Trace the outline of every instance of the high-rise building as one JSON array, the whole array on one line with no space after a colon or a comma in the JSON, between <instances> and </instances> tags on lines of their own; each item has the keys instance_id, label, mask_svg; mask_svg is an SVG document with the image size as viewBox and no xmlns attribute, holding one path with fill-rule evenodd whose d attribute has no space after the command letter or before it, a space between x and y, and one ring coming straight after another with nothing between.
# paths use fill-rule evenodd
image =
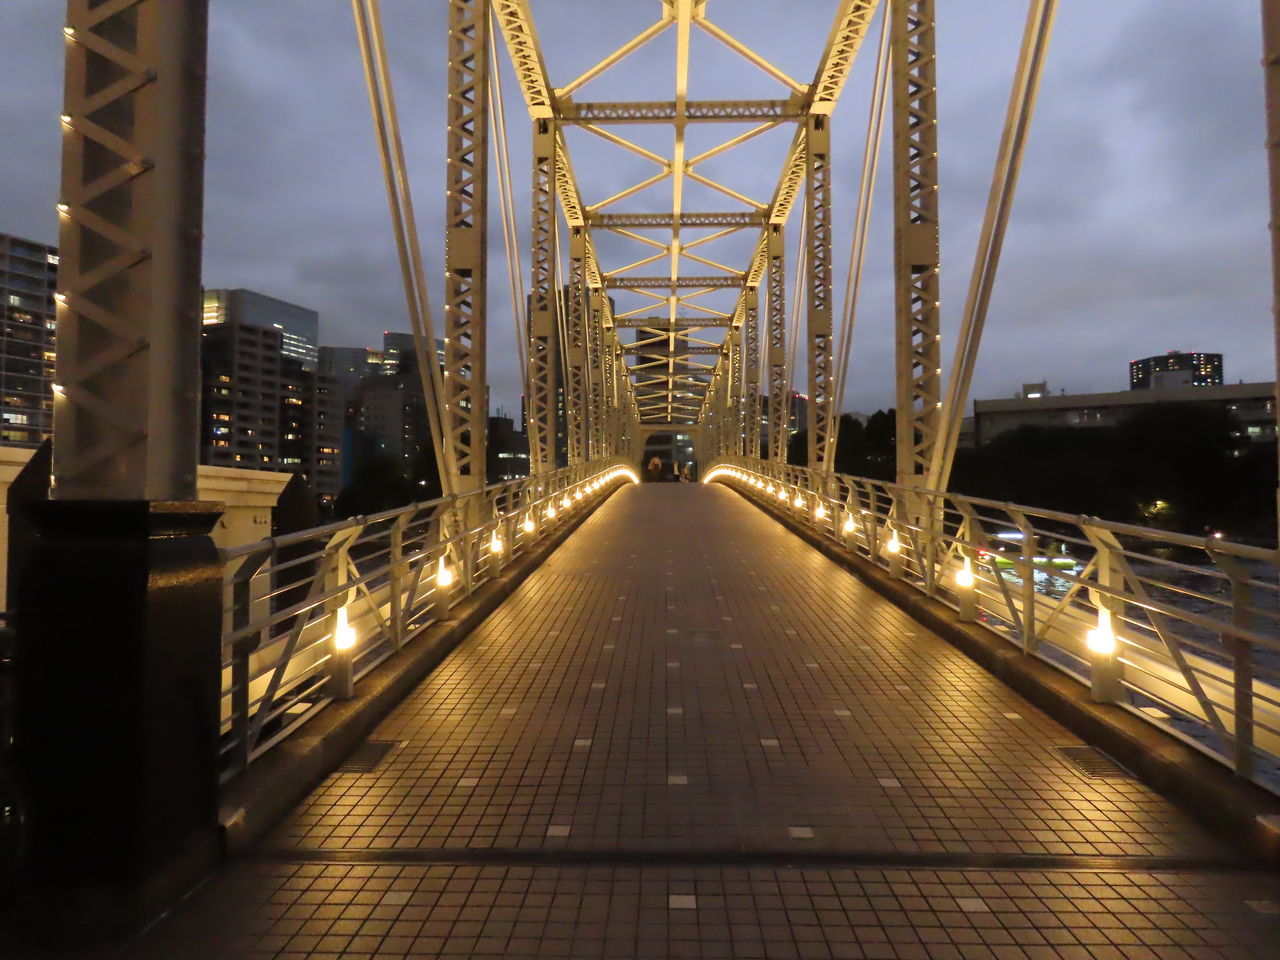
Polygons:
<instances>
[{"instance_id":1,"label":"high-rise building","mask_svg":"<svg viewBox=\"0 0 1280 960\"><path fill-rule=\"evenodd\" d=\"M0 233L0 444L27 447L36 447L52 433L52 387L54 375L56 318L54 296L59 260L56 247Z\"/></svg>"},{"instance_id":2,"label":"high-rise building","mask_svg":"<svg viewBox=\"0 0 1280 960\"><path fill-rule=\"evenodd\" d=\"M528 476L530 468L528 438L526 433L517 429L512 418L500 415L489 418L487 436L487 482L496 483Z\"/></svg>"},{"instance_id":3,"label":"high-rise building","mask_svg":"<svg viewBox=\"0 0 1280 960\"><path fill-rule=\"evenodd\" d=\"M203 324L207 325L231 322L280 331L282 341L282 356L299 361L305 370L316 371L318 357L318 335L319 319L316 311L250 290L237 288L206 290L204 294Z\"/></svg>"},{"instance_id":4,"label":"high-rise building","mask_svg":"<svg viewBox=\"0 0 1280 960\"><path fill-rule=\"evenodd\" d=\"M422 384L416 371L407 370L386 376L369 377L361 381L357 389L358 426L360 431L373 439L379 452L385 453L397 459L406 471L411 471L414 459L421 450L430 450L432 444Z\"/></svg>"},{"instance_id":5,"label":"high-rise building","mask_svg":"<svg viewBox=\"0 0 1280 960\"><path fill-rule=\"evenodd\" d=\"M1163 389L1187 386L1215 386L1223 384L1223 370L1222 353L1189 353L1170 351L1164 354L1131 361L1129 365L1130 379L1130 389Z\"/></svg>"},{"instance_id":6,"label":"high-rise building","mask_svg":"<svg viewBox=\"0 0 1280 960\"><path fill-rule=\"evenodd\" d=\"M203 327L201 358L202 382L201 432L201 462L213 465L303 473L322 504L331 503L338 493L341 477L340 455L343 415L341 390L334 379L305 366L301 360L285 353L282 330L241 321L234 309Z\"/></svg>"},{"instance_id":7,"label":"high-rise building","mask_svg":"<svg viewBox=\"0 0 1280 960\"><path fill-rule=\"evenodd\" d=\"M349 407L355 399L357 386L363 378L385 372L384 352L364 347L340 347L320 346L318 354L318 369L320 373L333 379L343 399L344 406Z\"/></svg>"}]
</instances>

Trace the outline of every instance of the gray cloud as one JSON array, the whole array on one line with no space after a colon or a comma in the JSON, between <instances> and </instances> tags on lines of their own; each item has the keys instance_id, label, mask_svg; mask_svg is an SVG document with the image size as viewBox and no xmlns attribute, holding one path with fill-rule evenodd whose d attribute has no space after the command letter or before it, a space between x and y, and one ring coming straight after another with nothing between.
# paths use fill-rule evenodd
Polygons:
<instances>
[{"instance_id":1,"label":"gray cloud","mask_svg":"<svg viewBox=\"0 0 1280 960\"><path fill-rule=\"evenodd\" d=\"M1129 358L1171 348L1222 349L1229 378L1264 379L1272 376L1259 33L1255 4L1221 4L1207 17L1202 0L1157 0L1118 6L1111 0L1076 0L1062 7L978 373L976 396L1004 395L1029 378L1074 390L1120 388ZM348 4L293 0L220 0L212 5L205 281L211 286L250 286L321 310L323 339L335 344L375 344L384 330L408 327ZM972 0L939 10L945 356L963 300L1025 10L1025 0ZM0 230L55 240L62 5L48 0L7 0L0 9L0 128L8 134L0 159ZM442 268L445 4L383 0L433 301L438 311ZM847 406L868 410L892 403L891 169L886 138ZM659 4L536 0L533 5L555 84L565 83L658 16ZM804 82L823 45L834 5L830 0L710 0L710 16ZM842 285L874 48L869 39L850 81L835 124L838 287ZM519 409L513 325L495 193L491 228L490 327L494 404ZM782 87L700 33L693 43L691 95L702 98L783 96ZM669 36L584 88L581 99L669 98L674 60ZM572 137L575 166L588 202L595 202L652 173L654 165L589 136ZM779 132L707 164L706 171L740 191L766 199L771 194L789 133ZM528 244L528 121L509 69L505 77L520 241ZM610 268L640 258L645 247L602 235L598 244ZM752 240L746 234L705 247L704 256L739 266ZM618 132L659 153L669 147L669 129L625 127ZM691 185L690 205L729 209L729 199ZM698 151L741 128L695 130L690 147ZM663 209L669 185L636 197L635 207Z\"/></svg>"}]
</instances>

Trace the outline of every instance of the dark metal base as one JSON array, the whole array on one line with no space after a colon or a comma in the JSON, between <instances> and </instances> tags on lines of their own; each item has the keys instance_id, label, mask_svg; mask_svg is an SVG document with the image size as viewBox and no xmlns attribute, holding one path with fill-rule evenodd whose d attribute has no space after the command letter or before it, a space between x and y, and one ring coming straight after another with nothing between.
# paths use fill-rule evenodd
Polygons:
<instances>
[{"instance_id":1,"label":"dark metal base","mask_svg":"<svg viewBox=\"0 0 1280 960\"><path fill-rule=\"evenodd\" d=\"M210 533L223 508L219 503L47 501L29 506L38 537L19 583L13 622L17 631L16 759L27 794L30 851L17 902L9 911L15 926L30 922L33 937L106 938L140 927L190 889L217 860L217 763L220 680L220 564Z\"/></svg>"}]
</instances>

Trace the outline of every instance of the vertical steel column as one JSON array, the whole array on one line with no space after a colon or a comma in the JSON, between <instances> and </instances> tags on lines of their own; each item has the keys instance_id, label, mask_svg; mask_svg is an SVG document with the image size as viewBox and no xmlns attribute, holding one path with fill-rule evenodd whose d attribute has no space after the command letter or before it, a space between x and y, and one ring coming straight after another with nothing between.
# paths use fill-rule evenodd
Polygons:
<instances>
[{"instance_id":1,"label":"vertical steel column","mask_svg":"<svg viewBox=\"0 0 1280 960\"><path fill-rule=\"evenodd\" d=\"M814 469L831 469L830 458L834 451L830 449L834 403L832 341L833 322L832 299L832 237L829 115L810 115L807 121L806 138L807 207L808 211L807 343L808 347L807 464Z\"/></svg>"},{"instance_id":2,"label":"vertical steel column","mask_svg":"<svg viewBox=\"0 0 1280 960\"><path fill-rule=\"evenodd\" d=\"M586 318L586 343L587 347L586 386L589 400L589 410L588 455L591 460L605 456L606 422L603 361L603 314L597 309L591 309ZM599 303L592 298L588 305L598 307Z\"/></svg>"},{"instance_id":3,"label":"vertical steel column","mask_svg":"<svg viewBox=\"0 0 1280 960\"><path fill-rule=\"evenodd\" d=\"M590 314L593 323L600 328L599 358L601 378L601 391L598 414L600 421L600 445L597 456L613 456L617 451L619 423L617 418L618 406L616 375L616 355L613 344L613 337L604 335L606 315L604 308L605 299L602 290L592 289L589 296Z\"/></svg>"},{"instance_id":4,"label":"vertical steel column","mask_svg":"<svg viewBox=\"0 0 1280 960\"><path fill-rule=\"evenodd\" d=\"M70 500L195 500L198 441L199 369L207 0L92 4L84 0L68 2L59 243L60 247L52 496Z\"/></svg>"},{"instance_id":5,"label":"vertical steel column","mask_svg":"<svg viewBox=\"0 0 1280 960\"><path fill-rule=\"evenodd\" d=\"M533 126L532 237L528 362L528 385L526 393L526 423L530 446L530 469L533 474L552 472L555 467L555 382L556 358L553 304L555 273L556 130L554 120L535 119Z\"/></svg>"},{"instance_id":6,"label":"vertical steel column","mask_svg":"<svg viewBox=\"0 0 1280 960\"><path fill-rule=\"evenodd\" d=\"M1280 0L1262 0L1263 52L1267 121L1267 146L1270 180L1270 224L1272 255L1273 306L1273 329L1276 364L1276 392L1273 405L1277 426L1277 434L1280 435ZM1277 492L1278 517L1280 517L1280 488Z\"/></svg>"},{"instance_id":7,"label":"vertical steel column","mask_svg":"<svg viewBox=\"0 0 1280 960\"><path fill-rule=\"evenodd\" d=\"M588 411L586 379L587 354L586 329L587 294L586 283L586 227L578 225L569 227L569 271L565 321L567 365L564 402L566 415L568 463L574 465L583 463L590 459L589 442L592 411Z\"/></svg>"},{"instance_id":8,"label":"vertical steel column","mask_svg":"<svg viewBox=\"0 0 1280 960\"><path fill-rule=\"evenodd\" d=\"M449 33L446 235L444 410L444 440L453 450L458 493L485 487L488 398L486 380L486 336L488 164L489 0L450 0Z\"/></svg>"},{"instance_id":9,"label":"vertical steel column","mask_svg":"<svg viewBox=\"0 0 1280 960\"><path fill-rule=\"evenodd\" d=\"M780 224L774 224L769 227L767 242L768 324L767 360L769 369L768 424L768 459L781 463L786 463L787 445L787 427L789 408L789 387L786 365L786 327L784 227Z\"/></svg>"},{"instance_id":10,"label":"vertical steel column","mask_svg":"<svg viewBox=\"0 0 1280 960\"><path fill-rule=\"evenodd\" d=\"M729 337L729 373L724 412L725 422L723 442L719 451L722 456L740 453L742 428L743 365L744 338L742 327L736 327L731 330Z\"/></svg>"},{"instance_id":11,"label":"vertical steel column","mask_svg":"<svg viewBox=\"0 0 1280 960\"><path fill-rule=\"evenodd\" d=\"M760 350L758 296L758 286L749 286L744 290L745 362L745 375L742 454L754 458L760 455L759 435L760 413Z\"/></svg>"},{"instance_id":12,"label":"vertical steel column","mask_svg":"<svg viewBox=\"0 0 1280 960\"><path fill-rule=\"evenodd\" d=\"M927 471L938 431L940 398L939 234L938 213L936 80L934 0L899 0L891 5L891 53L892 59L896 317L896 370L897 482L910 484Z\"/></svg>"}]
</instances>

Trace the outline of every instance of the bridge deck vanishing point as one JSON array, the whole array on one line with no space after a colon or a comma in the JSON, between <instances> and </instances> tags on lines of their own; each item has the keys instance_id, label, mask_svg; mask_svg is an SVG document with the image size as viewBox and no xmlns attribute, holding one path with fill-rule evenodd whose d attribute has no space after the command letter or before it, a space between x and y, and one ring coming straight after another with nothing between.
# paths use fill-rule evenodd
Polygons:
<instances>
[{"instance_id":1,"label":"bridge deck vanishing point","mask_svg":"<svg viewBox=\"0 0 1280 960\"><path fill-rule=\"evenodd\" d=\"M371 771L333 773L247 858L234 862L124 953L129 958L667 957L1195 960L1280 957L1280 883L1252 869L1175 807L1136 780L1086 778L1056 748L1081 741L861 583L724 487L668 484L624 488L614 496L379 726L372 739L396 744Z\"/></svg>"}]
</instances>

